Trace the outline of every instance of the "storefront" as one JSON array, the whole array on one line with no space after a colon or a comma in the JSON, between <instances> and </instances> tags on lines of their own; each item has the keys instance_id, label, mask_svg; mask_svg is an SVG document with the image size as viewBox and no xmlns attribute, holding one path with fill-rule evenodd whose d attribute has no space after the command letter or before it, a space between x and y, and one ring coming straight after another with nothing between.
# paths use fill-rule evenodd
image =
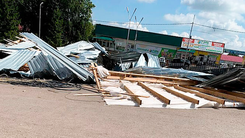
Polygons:
<instances>
[{"instance_id":1,"label":"storefront","mask_svg":"<svg viewBox=\"0 0 245 138\"><path fill-rule=\"evenodd\" d=\"M187 52L184 54L189 53L186 56L186 58L190 60L192 64L199 65L207 65L218 64L220 59L221 54L223 53L225 44L224 43L212 42L212 41L193 39L183 38L181 46L181 48L188 49L189 52ZM182 59L185 55L183 54L181 57Z\"/></svg>"},{"instance_id":2,"label":"storefront","mask_svg":"<svg viewBox=\"0 0 245 138\"><path fill-rule=\"evenodd\" d=\"M111 50L124 52L131 51L136 51L142 53L149 53L156 56L160 57L164 56L165 58L170 59L174 58L176 54L176 49L180 47L183 38L179 37L173 36L155 33L142 31L131 29L129 34L129 38L127 39L128 30L127 28L123 28L112 26L97 24L95 29L95 33L96 37L94 38L103 37L109 37L113 39L114 44L114 48L110 47L112 45L105 44L104 40L101 40L100 43L103 47L104 45L106 49ZM137 39L136 41L135 35L137 32Z\"/></svg>"},{"instance_id":3,"label":"storefront","mask_svg":"<svg viewBox=\"0 0 245 138\"><path fill-rule=\"evenodd\" d=\"M95 33L96 37L94 38L98 38L105 37L113 39L111 40L99 40L99 43L103 46L108 50L125 52L130 51L136 51L142 53L149 53L156 56L160 57L164 57L168 62L175 58L186 59L190 60L192 64L198 64L202 65L207 64L213 64L219 62L220 56L223 52L225 44L221 43L203 40L183 38L174 36L155 33L142 31L138 31L131 29L129 33L129 38L128 35L128 29L119 27L97 24L96 26ZM136 37L136 32L137 34L137 40Z\"/></svg>"}]
</instances>

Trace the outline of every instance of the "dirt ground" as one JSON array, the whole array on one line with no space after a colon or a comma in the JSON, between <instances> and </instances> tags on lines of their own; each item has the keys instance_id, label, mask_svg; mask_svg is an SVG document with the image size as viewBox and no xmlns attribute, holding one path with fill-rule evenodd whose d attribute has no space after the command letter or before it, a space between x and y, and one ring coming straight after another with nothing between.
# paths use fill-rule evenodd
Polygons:
<instances>
[{"instance_id":1,"label":"dirt ground","mask_svg":"<svg viewBox=\"0 0 245 138\"><path fill-rule=\"evenodd\" d=\"M64 138L68 137L83 138L98 138L102 137L111 138L147 138L151 137L158 138L163 138L167 137L174 138L186 137L225 138L229 138L233 137L240 138L245 138L245 110L243 109L230 108L214 109L193 109L189 110L169 109L164 109L144 108L124 106L107 106L102 100L101 96L78 96L73 94L82 93L95 93L88 88L77 91L63 90L59 90L51 88L46 88L32 87L20 85L13 85L6 83L0 83L0 137L13 138L11 137L18 138L28 137L32 138L36 137L41 138Z\"/></svg>"}]
</instances>

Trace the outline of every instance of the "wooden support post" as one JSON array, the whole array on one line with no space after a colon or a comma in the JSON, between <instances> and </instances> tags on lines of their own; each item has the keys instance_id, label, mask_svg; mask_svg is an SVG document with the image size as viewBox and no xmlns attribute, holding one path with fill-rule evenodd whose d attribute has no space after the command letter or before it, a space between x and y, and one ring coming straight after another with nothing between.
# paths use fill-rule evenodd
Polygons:
<instances>
[{"instance_id":1,"label":"wooden support post","mask_svg":"<svg viewBox=\"0 0 245 138\"><path fill-rule=\"evenodd\" d=\"M163 96L158 93L144 84L140 82L138 82L138 85L150 92L153 96L157 97L159 100L167 104L170 104L170 100Z\"/></svg>"},{"instance_id":2,"label":"wooden support post","mask_svg":"<svg viewBox=\"0 0 245 138\"><path fill-rule=\"evenodd\" d=\"M140 99L138 98L140 97L134 96L130 96L132 97L134 101L136 101L137 104L140 105L142 104L142 100ZM134 95L135 95L132 90L130 90L127 86L123 84L124 86L124 88L129 94Z\"/></svg>"},{"instance_id":3,"label":"wooden support post","mask_svg":"<svg viewBox=\"0 0 245 138\"><path fill-rule=\"evenodd\" d=\"M98 69L94 68L95 67L93 63L91 63L91 65L95 79L96 83L98 89L101 89L99 79L98 81L97 72L96 70Z\"/></svg>"},{"instance_id":4,"label":"wooden support post","mask_svg":"<svg viewBox=\"0 0 245 138\"><path fill-rule=\"evenodd\" d=\"M211 90L200 88L189 86L183 86L183 87L196 90L201 92L209 94L215 96L224 98L239 102L241 102L245 104L245 98L243 98L236 96L231 95L219 92Z\"/></svg>"},{"instance_id":5,"label":"wooden support post","mask_svg":"<svg viewBox=\"0 0 245 138\"><path fill-rule=\"evenodd\" d=\"M197 104L199 104L199 100L197 100L188 96L185 95L173 90L166 87L163 87L163 89L164 89L168 92L183 99L190 102Z\"/></svg>"},{"instance_id":6,"label":"wooden support post","mask_svg":"<svg viewBox=\"0 0 245 138\"><path fill-rule=\"evenodd\" d=\"M190 93L195 94L195 95L208 100L217 102L218 103L223 104L226 102L224 101L226 100L222 99L212 96L202 93L191 90L186 88L175 85L174 88L179 90L182 91Z\"/></svg>"}]
</instances>

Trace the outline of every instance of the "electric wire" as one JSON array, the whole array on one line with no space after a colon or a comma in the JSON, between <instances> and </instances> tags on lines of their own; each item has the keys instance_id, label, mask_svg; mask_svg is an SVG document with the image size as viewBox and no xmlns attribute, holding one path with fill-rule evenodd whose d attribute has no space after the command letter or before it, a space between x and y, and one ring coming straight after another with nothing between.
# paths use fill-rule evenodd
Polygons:
<instances>
[{"instance_id":1,"label":"electric wire","mask_svg":"<svg viewBox=\"0 0 245 138\"><path fill-rule=\"evenodd\" d=\"M216 27L205 25L197 23L193 23L195 25L197 26L209 28L215 30L213 31L218 30L219 30L231 32L238 33L245 33L244 31L233 30L227 29ZM150 26L154 26L169 25L191 25L192 23L142 23L141 25ZM127 22L123 22L111 21L95 20L93 20L97 22L110 23L125 24L129 23Z\"/></svg>"}]
</instances>

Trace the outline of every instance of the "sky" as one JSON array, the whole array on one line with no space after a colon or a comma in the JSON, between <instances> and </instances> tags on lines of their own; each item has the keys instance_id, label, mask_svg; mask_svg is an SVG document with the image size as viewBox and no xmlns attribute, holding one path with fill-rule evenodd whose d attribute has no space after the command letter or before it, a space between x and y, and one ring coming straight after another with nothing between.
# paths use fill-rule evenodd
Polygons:
<instances>
[{"instance_id":1,"label":"sky","mask_svg":"<svg viewBox=\"0 0 245 138\"><path fill-rule=\"evenodd\" d=\"M94 24L103 24L127 28L130 24L130 28L136 29L138 25L138 30L184 37L189 37L193 21L193 28L191 34L192 38L196 39L200 39L218 42L225 43L225 48L230 49L245 51L245 0L91 0L96 7L91 10L93 11L92 18ZM134 8L137 8L135 14L133 15ZM142 22L139 25L139 21L143 18Z\"/></svg>"}]
</instances>

